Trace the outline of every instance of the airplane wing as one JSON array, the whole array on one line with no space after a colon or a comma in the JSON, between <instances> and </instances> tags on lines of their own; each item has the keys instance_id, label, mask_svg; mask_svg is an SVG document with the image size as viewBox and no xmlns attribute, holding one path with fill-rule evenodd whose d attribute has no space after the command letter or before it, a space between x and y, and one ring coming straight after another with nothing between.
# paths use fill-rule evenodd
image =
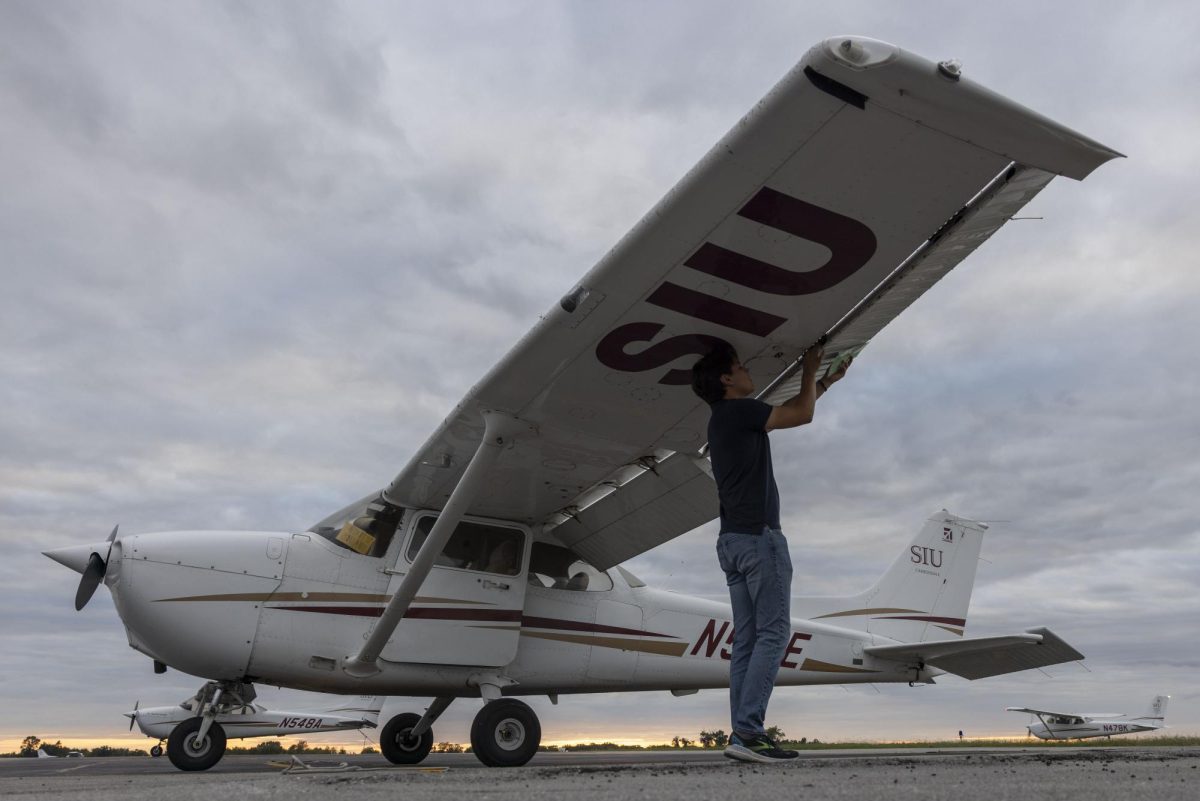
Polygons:
<instances>
[{"instance_id":1,"label":"airplane wing","mask_svg":"<svg viewBox=\"0 0 1200 801\"><path fill-rule=\"evenodd\" d=\"M1021 707L1007 707L1005 711L1020 712L1038 715L1072 717L1080 717L1091 720L1123 717L1122 713L1089 713L1052 711Z\"/></svg>"},{"instance_id":2,"label":"airplane wing","mask_svg":"<svg viewBox=\"0 0 1200 801\"><path fill-rule=\"evenodd\" d=\"M802 351L824 335L831 335L828 357L870 338L987 238L1058 174L1080 179L1118 153L913 54L875 40L842 37L817 44L463 399L384 491L399 505L441 509L480 443L485 410L505 411L529 426L499 460L467 512L544 526L604 569L716 517L715 490L696 456L705 444L708 409L689 389L691 364L717 342L732 343L771 403L787 398Z\"/></svg>"},{"instance_id":3,"label":"airplane wing","mask_svg":"<svg viewBox=\"0 0 1200 801\"><path fill-rule=\"evenodd\" d=\"M971 680L1084 659L1083 655L1048 629L1043 627L1026 630L1024 634L864 647L864 652L876 658L912 664L923 663Z\"/></svg>"}]
</instances>

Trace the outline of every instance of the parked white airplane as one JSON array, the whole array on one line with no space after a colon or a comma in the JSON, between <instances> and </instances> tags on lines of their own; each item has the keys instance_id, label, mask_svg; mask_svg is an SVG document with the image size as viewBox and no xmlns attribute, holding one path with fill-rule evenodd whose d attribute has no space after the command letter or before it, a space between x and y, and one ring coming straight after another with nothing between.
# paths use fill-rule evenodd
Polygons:
<instances>
[{"instance_id":1,"label":"parked white airplane","mask_svg":"<svg viewBox=\"0 0 1200 801\"><path fill-rule=\"evenodd\" d=\"M1165 713L1170 696L1158 695L1153 698L1147 711L1143 716L1131 718L1121 713L1065 713L1027 708L1009 707L1006 711L1031 713L1042 722L1026 726L1030 734L1044 740L1063 740L1102 737L1151 731L1165 728Z\"/></svg>"},{"instance_id":2,"label":"parked white airplane","mask_svg":"<svg viewBox=\"0 0 1200 801\"><path fill-rule=\"evenodd\" d=\"M232 739L318 733L375 728L385 699L381 696L360 698L330 709L311 711L294 711L272 710L244 699L240 704L232 698L217 711L209 737ZM170 738L169 745L178 749L168 754L173 763L186 769L206 769L219 761L224 751L224 743L204 750L200 753L193 753L189 746L188 732L199 726L202 700L217 689L206 686L198 694L176 705L144 708L140 709L138 703L126 716L130 718L130 731L135 723L143 733L161 741L149 751L154 758L163 755L162 741ZM177 727L181 727L179 736L170 737Z\"/></svg>"},{"instance_id":3,"label":"parked white airplane","mask_svg":"<svg viewBox=\"0 0 1200 801\"><path fill-rule=\"evenodd\" d=\"M47 753L44 749L39 748L37 752L37 758L59 758L59 756ZM69 758L80 758L84 755L79 751L69 751L65 756Z\"/></svg>"},{"instance_id":4,"label":"parked white airplane","mask_svg":"<svg viewBox=\"0 0 1200 801\"><path fill-rule=\"evenodd\" d=\"M728 685L729 606L649 588L616 565L717 517L716 492L703 448L708 410L688 388L691 363L718 342L733 344L769 403L796 393L801 353L824 338L827 364L866 342L1000 227L1058 174L1080 179L1118 153L967 80L956 62L932 63L891 45L856 36L821 42L474 387L388 486L302 532L175 532L126 535L46 554L83 574L75 602L81 609L102 580L110 589L132 646L156 662L207 679L187 749L198 758L217 743L218 716L253 698L252 682L334 693L436 697L425 713L395 715L382 729L381 749L392 762L419 763L434 742L430 726L456 696L484 699L471 730L474 752L487 765L523 765L537 749L541 727L530 707L511 696L659 689L680 695ZM984 525L941 513L932 518L873 589L855 597L799 600L779 684L927 681L945 671L975 679L1082 657L1045 628L1000 637L964 638L968 602Z\"/></svg>"}]
</instances>

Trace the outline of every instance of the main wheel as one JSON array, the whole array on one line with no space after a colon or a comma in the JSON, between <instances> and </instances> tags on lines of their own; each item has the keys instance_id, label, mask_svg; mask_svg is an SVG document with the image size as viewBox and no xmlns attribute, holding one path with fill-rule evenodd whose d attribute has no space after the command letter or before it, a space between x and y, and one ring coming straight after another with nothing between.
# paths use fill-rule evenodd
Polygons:
<instances>
[{"instance_id":1,"label":"main wheel","mask_svg":"<svg viewBox=\"0 0 1200 801\"><path fill-rule=\"evenodd\" d=\"M211 768L222 758L226 747L226 736L221 726L213 721L203 742L197 743L195 737L201 726L202 717L194 717L183 721L174 728L168 738L167 755L173 765L182 771L202 771Z\"/></svg>"},{"instance_id":2,"label":"main wheel","mask_svg":"<svg viewBox=\"0 0 1200 801\"><path fill-rule=\"evenodd\" d=\"M538 750L541 735L540 724L534 712L526 703L513 699L501 699L486 704L475 717L471 730L471 742L474 753L483 764L490 767L514 767L526 764Z\"/></svg>"},{"instance_id":3,"label":"main wheel","mask_svg":"<svg viewBox=\"0 0 1200 801\"><path fill-rule=\"evenodd\" d=\"M393 764L416 764L425 759L433 746L434 736L431 727L420 737L412 737L411 731L421 719L420 714L405 713L393 716L383 728L380 737L380 746L382 754Z\"/></svg>"}]
</instances>

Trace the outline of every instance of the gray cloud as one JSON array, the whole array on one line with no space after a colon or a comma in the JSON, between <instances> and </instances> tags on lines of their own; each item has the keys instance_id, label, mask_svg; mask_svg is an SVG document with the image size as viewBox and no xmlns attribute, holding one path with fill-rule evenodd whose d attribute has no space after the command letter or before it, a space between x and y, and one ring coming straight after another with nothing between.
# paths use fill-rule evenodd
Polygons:
<instances>
[{"instance_id":1,"label":"gray cloud","mask_svg":"<svg viewBox=\"0 0 1200 801\"><path fill-rule=\"evenodd\" d=\"M1198 661L1192 639L1199 525L1190 489L1198 483L1195 361L1198 230L1192 198L1200 64L1189 39L1196 12L1183 2L1135 8L1021 2L1001 8L855 2L819 10L792 3L713 3L407 6L327 3L121 4L9 2L0 7L0 228L5 278L0 311L0 538L14 550L0 566L6 717L0 736L120 734L125 703L170 703L195 689L185 676L150 677L148 661L127 647L104 592L82 613L70 612L73 578L37 553L45 548L104 537L117 520L130 529L301 528L389 479L474 381L706 151L814 41L839 32L865 32L934 58L961 57L970 76L1129 154L1081 184L1059 179L1023 213L1045 219L1013 223L877 338L807 428L774 437L799 594L847 594L868 586L930 513L940 508L996 522L987 537L970 624L973 635L1048 624L1088 654L1092 674L1073 666L973 683L946 678L938 688L812 688L781 690L771 712L787 731L823 737L894 737L969 732L1020 733L1023 722L998 710L1019 702L1138 710L1153 692L1171 692L1177 731L1200 729L1190 678ZM649 693L537 703L549 737L670 736L724 723L720 692L679 699ZM632 561L631 568L656 586L721 598L711 524ZM438 736L465 741L472 704L454 706ZM266 690L265 698L292 704L311 696Z\"/></svg>"}]
</instances>

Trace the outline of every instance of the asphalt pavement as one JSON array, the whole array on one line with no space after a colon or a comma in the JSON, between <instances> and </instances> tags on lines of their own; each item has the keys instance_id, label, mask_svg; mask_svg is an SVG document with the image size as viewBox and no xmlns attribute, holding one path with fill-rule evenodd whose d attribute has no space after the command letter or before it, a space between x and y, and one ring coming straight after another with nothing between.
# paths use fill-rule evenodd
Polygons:
<instances>
[{"instance_id":1,"label":"asphalt pavement","mask_svg":"<svg viewBox=\"0 0 1200 801\"><path fill-rule=\"evenodd\" d=\"M1200 786L1200 748L1089 748L805 751L793 764L751 765L729 761L715 751L542 753L522 769L487 769L468 754L433 754L418 769L393 767L379 756L303 757L306 762L332 772L283 774L277 763L287 758L231 755L205 773L181 773L164 758L0 759L0 798L11 799L180 801L251 797L265 801L325 801L332 792L352 792L356 801L382 801L460 798L532 801L658 799L727 801L731 797L828 799L911 798L926 801L1027 801L1044 798L1107 801L1142 796L1160 801L1195 800Z\"/></svg>"}]
</instances>

